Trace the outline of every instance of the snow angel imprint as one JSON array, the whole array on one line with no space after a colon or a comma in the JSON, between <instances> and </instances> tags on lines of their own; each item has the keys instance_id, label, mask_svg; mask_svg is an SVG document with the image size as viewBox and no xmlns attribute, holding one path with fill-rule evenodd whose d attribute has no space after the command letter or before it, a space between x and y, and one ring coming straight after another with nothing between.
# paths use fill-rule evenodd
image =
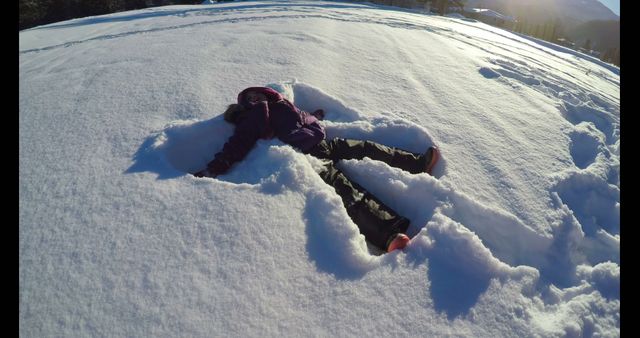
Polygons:
<instances>
[{"instance_id":1,"label":"snow angel imprint","mask_svg":"<svg viewBox=\"0 0 640 338\"><path fill-rule=\"evenodd\" d=\"M362 159L366 157L384 162L414 174L430 173L440 157L438 147L429 147L422 155L368 141L340 138L326 139L325 131L320 122L324 117L324 111L319 109L311 113L301 110L275 90L265 87L249 87L239 93L236 104L230 104L224 114L224 119L235 125L234 133L204 169L195 173L195 177L214 177L226 173L234 164L245 157L259 139L269 139L275 137L305 153L311 155L324 161L324 165L318 173L325 182L333 187L342 200L348 214L368 241L377 247L388 252L405 247L411 239L405 234L411 222L393 210L359 185L351 180L336 168L336 162L345 159Z\"/></svg>"}]
</instances>

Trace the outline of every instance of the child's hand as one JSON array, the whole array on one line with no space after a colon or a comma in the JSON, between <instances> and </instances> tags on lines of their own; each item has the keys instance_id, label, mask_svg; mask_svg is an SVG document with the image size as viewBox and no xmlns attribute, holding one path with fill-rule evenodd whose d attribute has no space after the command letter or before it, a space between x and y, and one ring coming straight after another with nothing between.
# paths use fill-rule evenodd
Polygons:
<instances>
[{"instance_id":1,"label":"child's hand","mask_svg":"<svg viewBox=\"0 0 640 338\"><path fill-rule=\"evenodd\" d=\"M325 116L325 113L323 109L317 109L311 114L314 116L319 120L323 120Z\"/></svg>"},{"instance_id":2,"label":"child's hand","mask_svg":"<svg viewBox=\"0 0 640 338\"><path fill-rule=\"evenodd\" d=\"M217 176L213 174L207 169L205 169L200 171L199 171L193 174L196 177L207 177L214 178Z\"/></svg>"}]
</instances>

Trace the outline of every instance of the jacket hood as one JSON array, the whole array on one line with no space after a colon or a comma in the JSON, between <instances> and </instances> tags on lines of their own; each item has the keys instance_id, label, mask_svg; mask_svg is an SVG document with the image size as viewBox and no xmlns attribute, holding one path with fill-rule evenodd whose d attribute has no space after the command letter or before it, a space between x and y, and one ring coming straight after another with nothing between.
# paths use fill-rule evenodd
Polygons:
<instances>
[{"instance_id":1,"label":"jacket hood","mask_svg":"<svg viewBox=\"0 0 640 338\"><path fill-rule=\"evenodd\" d=\"M255 91L255 92L264 94L267 98L270 103L279 101L283 99L283 97L280 93L275 90L271 88L265 87L250 87L245 89L238 94L237 100L238 104L239 104L245 107L249 107L251 103L246 100L245 94L250 91Z\"/></svg>"}]
</instances>

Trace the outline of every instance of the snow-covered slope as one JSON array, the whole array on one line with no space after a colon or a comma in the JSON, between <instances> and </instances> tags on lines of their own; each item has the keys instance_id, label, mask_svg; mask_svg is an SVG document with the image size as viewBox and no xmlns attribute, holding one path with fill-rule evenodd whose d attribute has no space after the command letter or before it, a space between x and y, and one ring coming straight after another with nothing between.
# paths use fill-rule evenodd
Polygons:
<instances>
[{"instance_id":1,"label":"snow-covered slope","mask_svg":"<svg viewBox=\"0 0 640 338\"><path fill-rule=\"evenodd\" d=\"M66 21L20 32L19 216L20 336L68 336L620 336L619 69L570 50L517 35L470 20L422 15L364 3L300 1L280 2L257 1L193 6L169 6ZM196 178L185 173L202 167L234 131L219 115L244 87L268 85L281 91L303 109L325 108L328 136L368 139L418 152L436 143L444 155L433 176L414 175L370 159L344 161L339 165L348 174L410 220L413 240L405 250L383 255L368 247L336 195L314 172L315 160L275 140L262 140L231 172L216 179Z\"/></svg>"}]
</instances>

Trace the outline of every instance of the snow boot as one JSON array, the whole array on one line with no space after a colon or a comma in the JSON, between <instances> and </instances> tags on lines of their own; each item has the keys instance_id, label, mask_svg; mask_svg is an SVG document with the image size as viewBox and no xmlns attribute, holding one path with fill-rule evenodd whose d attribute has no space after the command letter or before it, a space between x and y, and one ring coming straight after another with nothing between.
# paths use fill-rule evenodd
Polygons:
<instances>
[{"instance_id":1,"label":"snow boot","mask_svg":"<svg viewBox=\"0 0 640 338\"><path fill-rule=\"evenodd\" d=\"M397 249L401 249L405 247L409 243L410 239L408 236L402 233L396 233L389 238L387 246L387 252L391 252Z\"/></svg>"},{"instance_id":2,"label":"snow boot","mask_svg":"<svg viewBox=\"0 0 640 338\"><path fill-rule=\"evenodd\" d=\"M440 157L440 153L438 148L436 146L432 146L427 150L425 154L426 162L424 172L429 173L427 174L432 175L432 171L434 167L437 163Z\"/></svg>"}]
</instances>

